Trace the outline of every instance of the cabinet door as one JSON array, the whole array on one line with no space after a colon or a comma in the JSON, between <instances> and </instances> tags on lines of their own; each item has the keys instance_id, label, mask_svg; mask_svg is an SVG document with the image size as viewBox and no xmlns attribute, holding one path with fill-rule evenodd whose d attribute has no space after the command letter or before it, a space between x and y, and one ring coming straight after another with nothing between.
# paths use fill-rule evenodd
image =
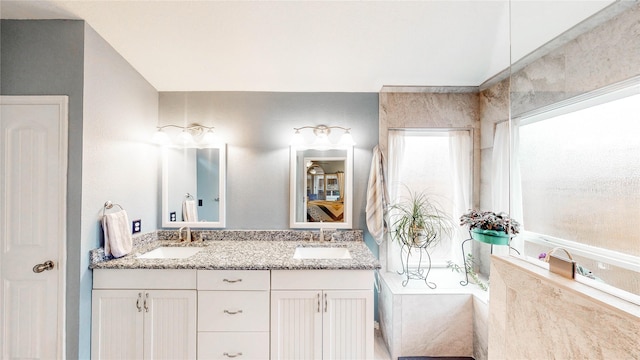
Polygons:
<instances>
[{"instance_id":1,"label":"cabinet door","mask_svg":"<svg viewBox=\"0 0 640 360\"><path fill-rule=\"evenodd\" d=\"M315 359L320 360L322 356L322 291L271 291L271 359Z\"/></svg>"},{"instance_id":2,"label":"cabinet door","mask_svg":"<svg viewBox=\"0 0 640 360\"><path fill-rule=\"evenodd\" d=\"M151 290L145 292L144 313L144 359L195 359L196 347L196 290Z\"/></svg>"},{"instance_id":3,"label":"cabinet door","mask_svg":"<svg viewBox=\"0 0 640 360\"><path fill-rule=\"evenodd\" d=\"M374 325L373 302L373 296L372 291L324 291L322 295L323 315L323 359L373 359L373 341L374 337L373 330Z\"/></svg>"},{"instance_id":4,"label":"cabinet door","mask_svg":"<svg viewBox=\"0 0 640 360\"><path fill-rule=\"evenodd\" d=\"M143 301L144 291L130 290L92 290L92 324L91 345L92 359L141 359L143 355Z\"/></svg>"}]
</instances>

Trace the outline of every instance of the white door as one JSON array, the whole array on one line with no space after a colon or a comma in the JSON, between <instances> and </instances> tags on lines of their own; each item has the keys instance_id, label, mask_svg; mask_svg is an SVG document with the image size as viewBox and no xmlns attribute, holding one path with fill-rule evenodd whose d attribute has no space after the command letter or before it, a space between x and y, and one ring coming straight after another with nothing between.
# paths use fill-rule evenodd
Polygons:
<instances>
[{"instance_id":1,"label":"white door","mask_svg":"<svg viewBox=\"0 0 640 360\"><path fill-rule=\"evenodd\" d=\"M0 357L4 359L43 359L64 358L64 315L66 223L67 126L67 96L0 96L0 326Z\"/></svg>"},{"instance_id":2,"label":"white door","mask_svg":"<svg viewBox=\"0 0 640 360\"><path fill-rule=\"evenodd\" d=\"M322 314L323 308L321 291L271 291L271 360L322 359Z\"/></svg>"}]
</instances>

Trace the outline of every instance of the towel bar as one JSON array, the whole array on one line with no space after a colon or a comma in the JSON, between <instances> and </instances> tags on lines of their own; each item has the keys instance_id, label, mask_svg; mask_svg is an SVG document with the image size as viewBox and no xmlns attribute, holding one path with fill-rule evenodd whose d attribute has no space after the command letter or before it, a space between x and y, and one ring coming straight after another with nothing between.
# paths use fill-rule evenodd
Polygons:
<instances>
[{"instance_id":1,"label":"towel bar","mask_svg":"<svg viewBox=\"0 0 640 360\"><path fill-rule=\"evenodd\" d=\"M122 210L124 210L122 206L118 204L114 204L110 201L106 201L103 208L103 211L102 215L104 216L107 209L112 209L114 205L119 207Z\"/></svg>"}]
</instances>

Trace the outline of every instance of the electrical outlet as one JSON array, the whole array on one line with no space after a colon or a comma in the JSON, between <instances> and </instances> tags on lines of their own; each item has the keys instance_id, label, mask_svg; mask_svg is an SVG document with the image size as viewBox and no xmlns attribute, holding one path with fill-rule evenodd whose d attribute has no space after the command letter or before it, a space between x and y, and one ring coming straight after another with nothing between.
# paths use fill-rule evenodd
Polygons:
<instances>
[{"instance_id":1,"label":"electrical outlet","mask_svg":"<svg viewBox=\"0 0 640 360\"><path fill-rule=\"evenodd\" d=\"M203 200L202 199L198 199L198 206L201 206L199 207L203 206Z\"/></svg>"},{"instance_id":2,"label":"electrical outlet","mask_svg":"<svg viewBox=\"0 0 640 360\"><path fill-rule=\"evenodd\" d=\"M170 222L176 222L176 212L170 212Z\"/></svg>"},{"instance_id":3,"label":"electrical outlet","mask_svg":"<svg viewBox=\"0 0 640 360\"><path fill-rule=\"evenodd\" d=\"M132 232L133 234L141 232L141 221L139 218L138 220L134 220L132 223Z\"/></svg>"}]
</instances>

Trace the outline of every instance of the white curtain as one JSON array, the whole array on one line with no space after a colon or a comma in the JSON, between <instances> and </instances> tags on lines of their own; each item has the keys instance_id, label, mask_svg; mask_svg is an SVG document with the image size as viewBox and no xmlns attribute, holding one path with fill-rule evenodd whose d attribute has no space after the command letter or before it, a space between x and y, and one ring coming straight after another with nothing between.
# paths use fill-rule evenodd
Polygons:
<instances>
[{"instance_id":1,"label":"white curtain","mask_svg":"<svg viewBox=\"0 0 640 360\"><path fill-rule=\"evenodd\" d=\"M397 201L400 193L401 181L401 170L403 166L404 156L404 135L403 131L393 130L389 130L389 145L388 173L388 190L390 205ZM389 238L387 242L387 271L402 271L402 265L400 259L400 246ZM390 219L392 214L391 210Z\"/></svg>"},{"instance_id":2,"label":"white curtain","mask_svg":"<svg viewBox=\"0 0 640 360\"><path fill-rule=\"evenodd\" d=\"M472 172L471 165L473 150L470 131L450 131L449 143L450 153L450 159L452 166L453 198L453 209L452 216L454 223L454 228L452 233L451 246L453 246L453 261L462 263L462 251L460 247L463 240L468 238L458 225L458 218L468 210L472 206L471 202Z\"/></svg>"},{"instance_id":3,"label":"white curtain","mask_svg":"<svg viewBox=\"0 0 640 360\"><path fill-rule=\"evenodd\" d=\"M492 211L499 212L503 211L509 213L511 217L515 219L522 224L523 215L522 206L521 180L519 164L517 158L517 152L519 141L519 133L518 128L514 123L512 126L512 132L510 137L510 126L509 121L505 121L496 125L492 156L491 179ZM504 247L494 247L494 253L499 254L504 254L508 253L508 248ZM516 241L511 245L517 248L522 249Z\"/></svg>"}]
</instances>

